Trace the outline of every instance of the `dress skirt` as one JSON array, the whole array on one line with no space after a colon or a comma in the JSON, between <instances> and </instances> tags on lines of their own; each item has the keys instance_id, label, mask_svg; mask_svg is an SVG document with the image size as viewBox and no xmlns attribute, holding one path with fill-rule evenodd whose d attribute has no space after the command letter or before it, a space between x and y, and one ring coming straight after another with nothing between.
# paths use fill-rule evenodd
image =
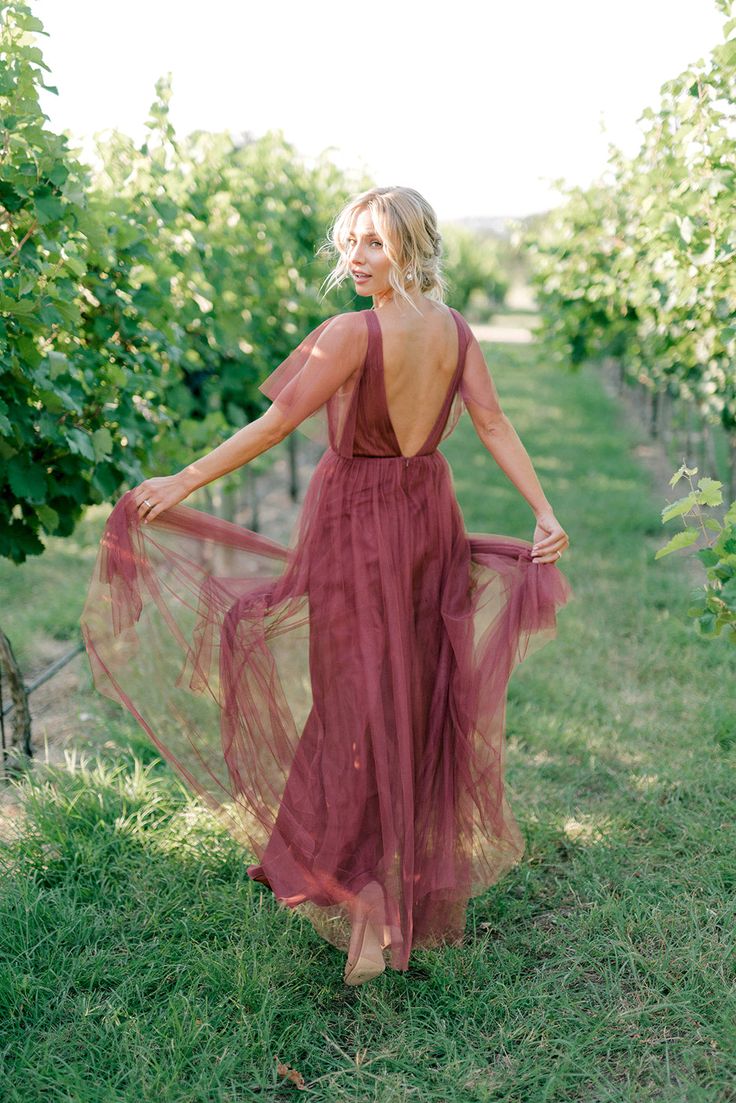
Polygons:
<instances>
[{"instance_id":1,"label":"dress skirt","mask_svg":"<svg viewBox=\"0 0 736 1103\"><path fill-rule=\"evenodd\" d=\"M291 541L287 545L180 503L143 525L130 491L117 502L107 521L81 622L96 687L131 712L164 757L245 849L250 877L270 889L279 904L300 911L326 941L346 952L350 940L350 903L368 882L379 882L390 943L385 953L390 968L407 970L412 948L463 942L468 899L490 888L524 853L524 841L504 792L504 737L507 686L515 665L556 635L556 613L572 593L568 581L554 564L533 562L530 542L508 536L466 533L447 458L437 450L414 456L342 455L328 446L311 477Z\"/></svg>"}]
</instances>

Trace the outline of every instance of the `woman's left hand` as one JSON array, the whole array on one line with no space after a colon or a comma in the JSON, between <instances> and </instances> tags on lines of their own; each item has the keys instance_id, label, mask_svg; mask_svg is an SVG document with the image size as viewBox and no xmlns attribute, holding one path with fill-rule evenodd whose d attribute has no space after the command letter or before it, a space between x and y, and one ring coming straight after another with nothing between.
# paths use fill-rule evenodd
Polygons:
<instances>
[{"instance_id":1,"label":"woman's left hand","mask_svg":"<svg viewBox=\"0 0 736 1103\"><path fill-rule=\"evenodd\" d=\"M561 557L562 553L569 545L569 538L551 510L537 516L532 551L532 561L536 563L544 563L555 562Z\"/></svg>"},{"instance_id":2,"label":"woman's left hand","mask_svg":"<svg viewBox=\"0 0 736 1103\"><path fill-rule=\"evenodd\" d=\"M157 477L147 479L131 490L139 515L139 519L145 523L149 522L187 497L192 492L179 473L171 476Z\"/></svg>"}]
</instances>

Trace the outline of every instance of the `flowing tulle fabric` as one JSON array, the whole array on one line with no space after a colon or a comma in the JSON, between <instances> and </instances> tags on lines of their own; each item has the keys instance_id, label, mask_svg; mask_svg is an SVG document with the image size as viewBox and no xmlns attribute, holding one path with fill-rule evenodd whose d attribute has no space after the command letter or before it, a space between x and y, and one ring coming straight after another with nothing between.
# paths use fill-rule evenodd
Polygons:
<instances>
[{"instance_id":1,"label":"flowing tulle fabric","mask_svg":"<svg viewBox=\"0 0 736 1103\"><path fill-rule=\"evenodd\" d=\"M412 948L462 942L468 900L494 884L524 853L524 841L504 793L504 738L507 685L516 665L556 635L556 612L573 593L557 566L532 562L530 542L510 536L466 533L448 462L436 446L453 430L464 404L492 405L495 393L467 352L472 336L463 316L453 311L458 331L458 363L440 416L421 451L402 457L386 406L380 327L372 310L326 319L260 387L311 438L328 442L309 483L288 545L181 504L142 525L131 492L122 495L107 521L81 622L96 687L131 712L163 755L254 859L247 873L272 891L280 905L300 910L327 941L347 951L352 906L362 887L378 881L390 942L386 959L393 969L407 970Z\"/></svg>"}]
</instances>

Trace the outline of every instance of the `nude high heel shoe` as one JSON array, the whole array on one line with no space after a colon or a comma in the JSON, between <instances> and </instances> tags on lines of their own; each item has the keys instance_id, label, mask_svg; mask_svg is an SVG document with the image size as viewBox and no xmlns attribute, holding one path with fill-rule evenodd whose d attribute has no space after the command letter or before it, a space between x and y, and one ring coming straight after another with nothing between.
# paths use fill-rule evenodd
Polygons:
<instances>
[{"instance_id":1,"label":"nude high heel shoe","mask_svg":"<svg viewBox=\"0 0 736 1103\"><path fill-rule=\"evenodd\" d=\"M388 926L380 925L382 937L377 934L383 910L383 895L379 884L374 881L365 886L358 895L359 903L356 908L354 919L349 951L344 974L345 983L352 986L362 984L378 976L386 970L382 952L390 943L390 934Z\"/></svg>"}]
</instances>

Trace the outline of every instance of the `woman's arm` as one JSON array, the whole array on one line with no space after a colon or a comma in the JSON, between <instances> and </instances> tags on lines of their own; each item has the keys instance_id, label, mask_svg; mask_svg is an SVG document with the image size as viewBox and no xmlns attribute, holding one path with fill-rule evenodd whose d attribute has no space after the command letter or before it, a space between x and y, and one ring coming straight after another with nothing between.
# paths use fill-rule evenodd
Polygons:
<instances>
[{"instance_id":1,"label":"woman's arm","mask_svg":"<svg viewBox=\"0 0 736 1103\"><path fill-rule=\"evenodd\" d=\"M461 394L476 431L481 441L500 467L529 504L535 516L552 512L552 508L544 493L527 452L510 420L502 410L498 393L476 336L470 335L461 384Z\"/></svg>"},{"instance_id":2,"label":"woman's arm","mask_svg":"<svg viewBox=\"0 0 736 1103\"><path fill-rule=\"evenodd\" d=\"M480 425L476 422L469 404L468 409L482 443L530 506L536 517L553 512L552 507L545 495L528 454L513 425L507 416L502 412L492 418L482 418Z\"/></svg>"},{"instance_id":3,"label":"woman's arm","mask_svg":"<svg viewBox=\"0 0 736 1103\"><path fill-rule=\"evenodd\" d=\"M362 362L367 331L365 320L357 312L337 315L318 326L268 378L268 390L275 396L268 410L204 456L192 462L174 475L147 479L132 490L140 518L147 522L184 499L195 490L243 466L287 437L297 426L324 406L332 396L358 368Z\"/></svg>"},{"instance_id":4,"label":"woman's arm","mask_svg":"<svg viewBox=\"0 0 736 1103\"><path fill-rule=\"evenodd\" d=\"M533 546L531 552L532 560L537 563L554 563L569 545L568 535L554 516L552 507L545 495L528 454L511 422L502 410L496 388L477 339L471 333L466 353L466 359L460 389L462 397L481 442L530 506L536 518Z\"/></svg>"},{"instance_id":5,"label":"woman's arm","mask_svg":"<svg viewBox=\"0 0 736 1103\"><path fill-rule=\"evenodd\" d=\"M236 469L277 444L291 431L278 407L272 405L264 414L238 431L232 436L203 457L191 463L174 475L148 478L132 489L139 517L145 523L181 502L195 490Z\"/></svg>"},{"instance_id":6,"label":"woman's arm","mask_svg":"<svg viewBox=\"0 0 736 1103\"><path fill-rule=\"evenodd\" d=\"M239 430L232 436L201 458L189 464L175 476L186 490L187 495L207 484L237 469L281 442L290 432L284 417L276 406L272 405L265 413Z\"/></svg>"}]
</instances>

